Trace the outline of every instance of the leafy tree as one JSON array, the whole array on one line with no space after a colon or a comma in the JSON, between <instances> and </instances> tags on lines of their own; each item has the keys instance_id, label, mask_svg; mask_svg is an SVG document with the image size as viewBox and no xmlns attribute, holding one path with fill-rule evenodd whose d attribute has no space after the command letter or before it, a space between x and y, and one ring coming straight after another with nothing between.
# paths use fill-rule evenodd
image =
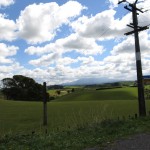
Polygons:
<instances>
[{"instance_id":1,"label":"leafy tree","mask_svg":"<svg viewBox=\"0 0 150 150\"><path fill-rule=\"evenodd\" d=\"M60 92L62 91L58 90L57 89L56 94L60 95L62 93Z\"/></svg>"},{"instance_id":2,"label":"leafy tree","mask_svg":"<svg viewBox=\"0 0 150 150\"><path fill-rule=\"evenodd\" d=\"M20 100L28 100L41 101L43 98L43 87L42 85L37 83L31 78L20 75L14 75L13 78L4 78L2 81L3 86L2 91L2 92L6 97L7 99ZM48 93L47 96L48 98Z\"/></svg>"},{"instance_id":3,"label":"leafy tree","mask_svg":"<svg viewBox=\"0 0 150 150\"><path fill-rule=\"evenodd\" d=\"M70 90L67 90L68 95L70 92Z\"/></svg>"},{"instance_id":4,"label":"leafy tree","mask_svg":"<svg viewBox=\"0 0 150 150\"><path fill-rule=\"evenodd\" d=\"M71 92L75 92L75 90L76 89L72 88Z\"/></svg>"}]
</instances>

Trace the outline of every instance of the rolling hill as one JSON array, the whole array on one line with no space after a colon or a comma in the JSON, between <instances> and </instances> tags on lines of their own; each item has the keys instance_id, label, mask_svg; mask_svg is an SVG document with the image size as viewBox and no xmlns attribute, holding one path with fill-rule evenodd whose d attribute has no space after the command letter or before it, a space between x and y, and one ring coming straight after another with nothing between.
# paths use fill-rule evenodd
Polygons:
<instances>
[{"instance_id":1,"label":"rolling hill","mask_svg":"<svg viewBox=\"0 0 150 150\"><path fill-rule=\"evenodd\" d=\"M86 101L109 100L137 100L137 88L133 87L125 87L123 88L109 89L103 90L87 89L81 89L73 93L68 94L63 96L56 99L56 101Z\"/></svg>"}]
</instances>

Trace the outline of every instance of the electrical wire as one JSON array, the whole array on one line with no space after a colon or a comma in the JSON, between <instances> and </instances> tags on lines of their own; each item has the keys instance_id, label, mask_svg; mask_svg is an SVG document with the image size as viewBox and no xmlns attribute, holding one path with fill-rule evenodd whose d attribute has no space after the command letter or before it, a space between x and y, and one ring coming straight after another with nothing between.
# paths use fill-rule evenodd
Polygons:
<instances>
[{"instance_id":1,"label":"electrical wire","mask_svg":"<svg viewBox=\"0 0 150 150\"><path fill-rule=\"evenodd\" d=\"M106 28L103 32L99 37L100 38L104 35L109 31L111 30L109 29L111 28L107 27Z\"/></svg>"}]
</instances>

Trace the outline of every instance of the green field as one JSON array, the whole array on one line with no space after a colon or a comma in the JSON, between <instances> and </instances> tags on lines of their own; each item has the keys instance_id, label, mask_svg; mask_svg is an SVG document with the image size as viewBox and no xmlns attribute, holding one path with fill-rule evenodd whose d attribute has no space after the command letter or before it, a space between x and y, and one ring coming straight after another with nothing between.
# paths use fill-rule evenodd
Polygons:
<instances>
[{"instance_id":1,"label":"green field","mask_svg":"<svg viewBox=\"0 0 150 150\"><path fill-rule=\"evenodd\" d=\"M48 103L48 131L60 131L73 129L84 126L88 123L89 124L96 123L108 118L114 118L126 116L130 115L134 115L138 110L137 95L136 88L118 88L120 89L102 90L83 90L77 91L61 97L53 101ZM42 132L42 117L43 113L42 112L43 106L41 102L26 102L16 101L0 100L0 134L20 132L24 132L26 133L34 131L38 132ZM147 110L150 111L150 102L147 100Z\"/></svg>"},{"instance_id":2,"label":"green field","mask_svg":"<svg viewBox=\"0 0 150 150\"><path fill-rule=\"evenodd\" d=\"M137 98L137 88L131 87L126 87L124 88L118 88L103 90L87 89L81 89L76 91L76 92L69 94L66 95L57 99L57 101L93 101L97 100L95 101L104 100L136 100Z\"/></svg>"}]
</instances>

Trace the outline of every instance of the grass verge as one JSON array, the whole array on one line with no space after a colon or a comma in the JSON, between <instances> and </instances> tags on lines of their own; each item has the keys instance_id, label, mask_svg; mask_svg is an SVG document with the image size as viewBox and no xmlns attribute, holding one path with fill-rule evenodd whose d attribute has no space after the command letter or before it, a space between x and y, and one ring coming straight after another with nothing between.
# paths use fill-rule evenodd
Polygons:
<instances>
[{"instance_id":1,"label":"grass verge","mask_svg":"<svg viewBox=\"0 0 150 150\"><path fill-rule=\"evenodd\" d=\"M83 150L90 147L95 147L95 146L103 148L106 145L117 139L138 133L141 133L150 132L150 117L147 117L143 118L124 120L105 120L100 123L94 124L89 124L83 127L79 127L73 130L67 131L55 132L51 132L46 135L37 133L27 134L20 134L22 133L14 134L9 134L5 135L2 137L0 137L0 149L3 150L9 150L7 149L16 150L24 149L27 150L79 150Z\"/></svg>"}]
</instances>

